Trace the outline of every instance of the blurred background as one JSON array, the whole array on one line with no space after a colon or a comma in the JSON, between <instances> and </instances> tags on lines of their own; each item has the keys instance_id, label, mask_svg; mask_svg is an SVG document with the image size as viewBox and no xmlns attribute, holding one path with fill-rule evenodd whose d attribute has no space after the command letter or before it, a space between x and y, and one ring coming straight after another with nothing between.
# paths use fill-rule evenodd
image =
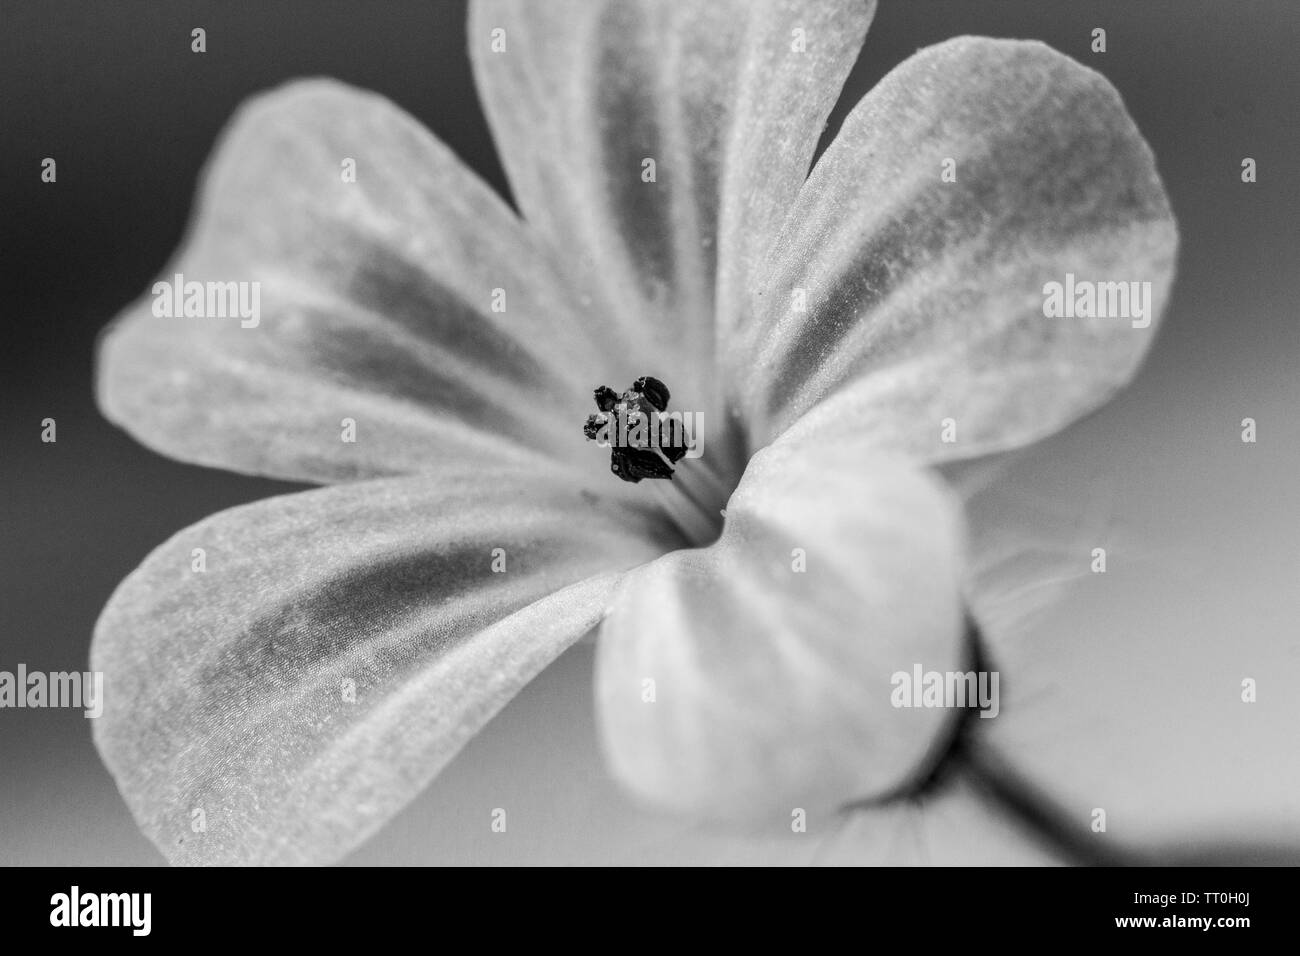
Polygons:
<instances>
[{"instance_id":1,"label":"blurred background","mask_svg":"<svg viewBox=\"0 0 1300 956\"><path fill-rule=\"evenodd\" d=\"M1157 344L1138 380L1117 402L1011 464L1026 495L1045 502L1097 500L1099 531L1080 540L1110 546L1109 574L1080 583L1045 621L1032 655L1006 662L998 746L1070 814L1110 806L1115 840L1159 846L1246 833L1295 837L1300 729L1300 323L1300 122L1300 5L1291 0L1079 0L883 0L828 136L860 95L917 49L962 33L1039 39L1107 75L1153 147L1182 232L1178 278ZM174 463L148 452L99 417L91 387L95 335L163 269L186 224L198 172L223 124L243 97L296 76L326 74L383 93L425 123L495 188L509 195L475 93L466 53L464 3L448 2L14 2L0 1L0 299L4 311L0 385L0 669L84 670L94 621L115 585L170 534L216 511L297 487ZM527 689L416 802L352 857L352 862L799 862L814 853L798 836L753 843L702 832L634 809L603 772L591 722L590 647L579 646ZM76 710L0 710L0 864L162 864L162 857L139 832L91 743L90 724ZM488 808L511 807L510 833L490 833ZM1240 704L1241 678L1259 679L1259 703ZM846 859L896 859L879 845L862 846ZM43 157L58 159L57 185L39 181ZM190 29L207 30L207 54L190 53ZM1258 420L1258 443L1239 441L1244 416ZM1091 29L1107 28L1107 53L1090 52ZM40 442L40 421L57 419L58 443ZM1257 159L1258 183L1241 183L1240 161Z\"/></svg>"}]
</instances>

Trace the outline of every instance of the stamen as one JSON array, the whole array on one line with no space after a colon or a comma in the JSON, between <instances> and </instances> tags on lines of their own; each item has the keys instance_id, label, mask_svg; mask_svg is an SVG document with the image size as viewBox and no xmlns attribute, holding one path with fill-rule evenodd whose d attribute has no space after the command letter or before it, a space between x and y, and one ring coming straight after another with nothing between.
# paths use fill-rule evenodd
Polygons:
<instances>
[{"instance_id":1,"label":"stamen","mask_svg":"<svg viewBox=\"0 0 1300 956\"><path fill-rule=\"evenodd\" d=\"M593 391L597 406L601 412L607 412L612 410L618 399L617 393L612 389L606 386L600 386Z\"/></svg>"},{"instance_id":2,"label":"stamen","mask_svg":"<svg viewBox=\"0 0 1300 956\"><path fill-rule=\"evenodd\" d=\"M650 376L642 376L620 396L610 387L601 385L592 391L599 413L588 416L583 431L589 440L599 440L602 434L608 437L610 426L620 429L618 442L611 442L611 471L625 481L636 483L646 478L671 480L674 473L673 464L685 455L685 448L679 449L670 441L668 451L664 451L662 444L662 425L657 415L666 411L670 394L663 382ZM641 441L634 444L623 442L628 424L634 418L640 425ZM681 438L675 425L669 425L670 438Z\"/></svg>"},{"instance_id":3,"label":"stamen","mask_svg":"<svg viewBox=\"0 0 1300 956\"><path fill-rule=\"evenodd\" d=\"M659 380L649 376L643 376L634 382L632 391L643 395L656 411L662 412L666 411L670 394L666 386Z\"/></svg>"},{"instance_id":4,"label":"stamen","mask_svg":"<svg viewBox=\"0 0 1300 956\"><path fill-rule=\"evenodd\" d=\"M588 417L583 429L587 439L606 442L611 448L611 471L625 482L638 483L645 479L668 479L669 485L653 484L654 492L664 509L693 544L702 545L715 541L722 526L722 512L731 488L701 459L690 459L679 475L672 466L686 459L685 432L681 421L667 416L661 421L659 415L667 412L670 393L664 382L650 376L641 376L621 396L608 386L600 386L592 391L599 412Z\"/></svg>"},{"instance_id":5,"label":"stamen","mask_svg":"<svg viewBox=\"0 0 1300 956\"><path fill-rule=\"evenodd\" d=\"M681 472L679 479L675 484L696 500L701 508L718 512L724 507L734 489L732 485L728 485L702 457L690 461L689 468Z\"/></svg>"},{"instance_id":6,"label":"stamen","mask_svg":"<svg viewBox=\"0 0 1300 956\"><path fill-rule=\"evenodd\" d=\"M669 486L658 484L650 486L669 516L692 544L696 546L703 546L711 543L717 539L721 523L720 514L707 512L698 502L685 492L679 483Z\"/></svg>"},{"instance_id":7,"label":"stamen","mask_svg":"<svg viewBox=\"0 0 1300 956\"><path fill-rule=\"evenodd\" d=\"M674 472L670 465L651 450L632 447L614 447L611 456L611 470L621 478L633 482L638 482L644 478L664 478L671 479Z\"/></svg>"}]
</instances>

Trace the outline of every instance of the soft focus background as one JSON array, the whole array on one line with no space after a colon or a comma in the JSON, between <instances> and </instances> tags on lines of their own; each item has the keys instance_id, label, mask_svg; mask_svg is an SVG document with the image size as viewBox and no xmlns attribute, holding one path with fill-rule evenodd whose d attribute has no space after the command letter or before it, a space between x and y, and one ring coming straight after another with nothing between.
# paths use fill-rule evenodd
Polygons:
<instances>
[{"instance_id":1,"label":"soft focus background","mask_svg":"<svg viewBox=\"0 0 1300 956\"><path fill-rule=\"evenodd\" d=\"M1295 840L1300 786L1300 324L1300 243L1299 4L1291 0L1086 0L884 0L830 132L859 95L916 49L962 33L1038 38L1104 73L1118 88L1154 150L1183 233L1178 278L1156 349L1134 386L1115 404L1015 462L1017 488L1048 512L1084 505L1079 548L1109 547L1109 574L1081 582L1006 659L997 744L1043 790L1084 825L1090 807L1108 807L1113 840L1157 847L1224 841L1248 830L1257 839ZM223 123L243 97L296 76L326 74L385 94L427 124L492 185L506 188L471 82L462 2L3 2L0 8L0 296L3 311L0 530L0 669L83 670L94 621L114 586L168 535L218 510L296 487L173 463L145 450L101 419L92 400L92 356L97 331L154 279L181 238L199 169ZM578 646L515 701L421 798L353 857L352 862L623 862L807 860L815 841L790 835L755 844L703 833L633 809L602 771L591 720L590 647ZM140 835L99 759L80 711L0 710L0 864L160 864L163 857ZM966 826L951 833L978 854L1003 850L1007 834ZM1259 680L1259 704L1243 705L1236 697L1243 676ZM904 859L877 841L849 859ZM509 833L489 832L491 808L509 808ZM58 184L40 183L40 160L57 158ZM1242 157L1258 160L1258 184L1240 183ZM40 442L40 420L57 418L58 444ZM1242 445L1239 422L1258 420L1259 443ZM208 53L191 54L189 31L206 28ZM1090 31L1107 28L1108 52L1090 53ZM919 851L925 860L945 857L937 844Z\"/></svg>"}]
</instances>

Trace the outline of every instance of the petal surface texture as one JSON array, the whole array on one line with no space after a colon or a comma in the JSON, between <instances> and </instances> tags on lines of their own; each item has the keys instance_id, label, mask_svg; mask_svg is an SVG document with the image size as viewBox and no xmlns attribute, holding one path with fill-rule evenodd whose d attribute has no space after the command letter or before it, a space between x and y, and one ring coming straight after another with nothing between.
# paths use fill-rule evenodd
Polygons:
<instances>
[{"instance_id":1,"label":"petal surface texture","mask_svg":"<svg viewBox=\"0 0 1300 956\"><path fill-rule=\"evenodd\" d=\"M921 664L925 670L956 671L965 656L960 587L962 538L959 510L935 479L909 466L850 445L795 447L782 442L758 454L729 503L723 536L709 548L674 552L627 575L598 642L596 685L598 722L611 769L635 794L653 804L745 825L788 819L794 807L820 812L908 787L946 746L957 710L894 707L893 676Z\"/></svg>"},{"instance_id":2,"label":"petal surface texture","mask_svg":"<svg viewBox=\"0 0 1300 956\"><path fill-rule=\"evenodd\" d=\"M860 49L876 5L866 0L677 3L670 0L478 0L471 7L469 46L481 97L521 213L562 255L574 285L626 362L616 375L659 374L686 408L717 413L718 382L713 374L714 336L735 322L745 288L805 179L824 124Z\"/></svg>"},{"instance_id":3,"label":"petal surface texture","mask_svg":"<svg viewBox=\"0 0 1300 956\"><path fill-rule=\"evenodd\" d=\"M752 308L725 361L755 448L793 426L796 434L859 428L881 446L932 462L1018 446L1051 433L1105 401L1131 377L1154 336L1174 270L1176 227L1151 153L1108 80L1040 43L963 37L922 50L892 71L856 106L806 182L752 294ZM1068 283L1067 275L1082 283L1121 283L1094 295L1119 312L1138 282L1128 316L1047 317L1048 283Z\"/></svg>"},{"instance_id":4,"label":"petal surface texture","mask_svg":"<svg viewBox=\"0 0 1300 956\"><path fill-rule=\"evenodd\" d=\"M670 548L658 518L588 488L501 469L447 470L436 483L421 477L352 483L274 498L220 513L185 530L154 551L117 589L96 627L91 665L105 674L105 713L94 722L95 740L143 831L176 863L331 863L366 838L419 791L528 680L599 621L620 572Z\"/></svg>"},{"instance_id":5,"label":"petal surface texture","mask_svg":"<svg viewBox=\"0 0 1300 956\"><path fill-rule=\"evenodd\" d=\"M99 354L98 397L105 414L151 448L181 460L286 479L326 482L432 471L441 457L543 459L563 442L582 442L575 425L589 411L591 382L604 373L598 343L582 332L549 256L501 200L420 124L384 98L326 80L298 81L248 101L231 121L206 169L189 237L160 281L180 286L182 315L156 315L175 294L157 287L126 310L104 335ZM244 283L241 315L216 316L227 292L210 293L208 283ZM204 317L182 314L191 283L199 283ZM343 440L350 419L355 441Z\"/></svg>"}]
</instances>

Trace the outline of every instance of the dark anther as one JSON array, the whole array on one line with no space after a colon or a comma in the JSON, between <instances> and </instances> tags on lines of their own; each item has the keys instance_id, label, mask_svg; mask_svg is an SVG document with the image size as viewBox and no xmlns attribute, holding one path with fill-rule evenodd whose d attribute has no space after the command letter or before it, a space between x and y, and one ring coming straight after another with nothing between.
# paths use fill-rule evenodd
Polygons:
<instances>
[{"instance_id":1,"label":"dark anther","mask_svg":"<svg viewBox=\"0 0 1300 956\"><path fill-rule=\"evenodd\" d=\"M591 440L597 439L600 431L609 422L609 416L602 414L593 414L588 416L587 420L584 426L584 433L587 438Z\"/></svg>"},{"instance_id":2,"label":"dark anther","mask_svg":"<svg viewBox=\"0 0 1300 956\"><path fill-rule=\"evenodd\" d=\"M673 470L662 458L650 450L630 447L614 447L611 456L611 471L624 480L635 483L645 478L672 478Z\"/></svg>"},{"instance_id":3,"label":"dark anther","mask_svg":"<svg viewBox=\"0 0 1300 956\"><path fill-rule=\"evenodd\" d=\"M667 410L670 394L665 384L655 378L648 376L643 376L634 382L632 390L642 395L656 411L663 412Z\"/></svg>"},{"instance_id":4,"label":"dark anther","mask_svg":"<svg viewBox=\"0 0 1300 956\"><path fill-rule=\"evenodd\" d=\"M675 464L684 457L687 451L682 423L678 419L669 418L659 423L660 435L659 433L660 450L670 463Z\"/></svg>"},{"instance_id":5,"label":"dark anther","mask_svg":"<svg viewBox=\"0 0 1300 956\"><path fill-rule=\"evenodd\" d=\"M607 412L613 409L618 399L618 394L611 388L607 386L600 386L594 390L594 395L597 406L601 412Z\"/></svg>"},{"instance_id":6,"label":"dark anther","mask_svg":"<svg viewBox=\"0 0 1300 956\"><path fill-rule=\"evenodd\" d=\"M620 395L607 385L598 387L592 391L600 413L588 416L583 431L589 440L607 441L611 448L611 470L625 481L638 482L645 478L671 479L674 472L672 466L687 454L681 422L666 416L662 421L659 416L666 412L670 394L663 382L648 375L636 379L631 388Z\"/></svg>"}]
</instances>

